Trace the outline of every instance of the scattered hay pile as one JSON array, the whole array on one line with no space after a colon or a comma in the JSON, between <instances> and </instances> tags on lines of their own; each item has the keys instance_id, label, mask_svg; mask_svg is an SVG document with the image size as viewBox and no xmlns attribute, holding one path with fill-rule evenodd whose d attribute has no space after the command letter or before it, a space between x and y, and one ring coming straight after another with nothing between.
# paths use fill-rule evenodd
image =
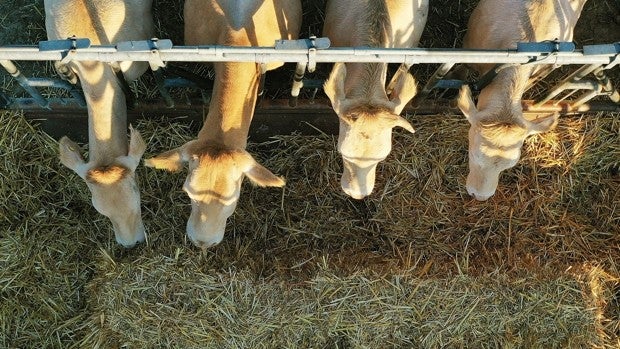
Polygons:
<instances>
[{"instance_id":1,"label":"scattered hay pile","mask_svg":"<svg viewBox=\"0 0 620 349\"><path fill-rule=\"evenodd\" d=\"M503 176L497 196L481 204L470 199L463 188L466 169L466 123L457 116L412 117L417 134L397 134L392 155L379 168L376 192L366 201L348 199L339 189L340 162L333 137L281 136L268 143L251 145L250 151L267 167L288 179L285 190L258 188L244 184L238 209L230 220L223 244L203 254L185 240L184 228L190 205L181 188L186 173L171 174L141 167L138 171L149 243L128 251L115 244L110 224L91 207L88 191L79 178L57 162L57 143L27 124L16 112L0 115L0 235L0 347L161 347L431 347L457 347L576 348L592 345L609 348L619 346L620 312L618 305L620 245L619 209L620 125L618 115L605 114L562 119L557 130L528 140L521 163ZM154 120L137 124L149 144L147 156L187 141L193 132L190 125Z\"/></svg>"},{"instance_id":2,"label":"scattered hay pile","mask_svg":"<svg viewBox=\"0 0 620 349\"><path fill-rule=\"evenodd\" d=\"M557 130L528 140L521 163L503 175L497 195L486 203L472 201L465 191L467 123L457 116L420 116L411 118L418 133L396 135L393 154L378 169L377 190L368 200L353 201L341 193L339 183L341 168L334 137L282 136L249 149L265 166L288 179L284 190L244 187L239 208L230 220L223 244L203 254L186 241L184 229L189 210L188 197L180 190L186 174L170 174L140 167L138 171L149 243L128 251L116 245L109 222L91 207L88 190L79 178L57 162L57 143L28 124L16 113L0 113L0 348L130 347L135 348L172 347L409 348L548 348L620 348L620 114L563 118ZM435 0L420 46L427 47L458 47L475 0ZM0 3L11 15L1 19L0 45L34 43L44 38L42 3L15 0ZM589 1L575 33L578 45L612 42L618 25L609 21L611 1ZM148 156L188 141L196 127L154 119L137 125L149 143ZM159 36L182 43L181 0L154 2ZM321 31L323 1L304 0L303 37ZM40 76L54 76L50 63L21 64L25 72ZM142 97L154 97L153 82L144 78L136 88ZM7 91L16 89L14 81L2 72L0 85ZM432 71L431 66L416 67L421 83ZM328 66L322 66L317 76L326 77ZM619 69L610 72L617 86Z\"/></svg>"},{"instance_id":3,"label":"scattered hay pile","mask_svg":"<svg viewBox=\"0 0 620 349\"><path fill-rule=\"evenodd\" d=\"M85 301L84 286L92 275L92 257L89 253L93 245L92 236L98 229L108 230L88 206L88 192L79 186L76 180L69 172L60 169L56 154L57 145L52 139L34 129L17 113L1 112L0 117L0 214L0 297L2 305L0 309L0 348L61 346L76 340L76 329L89 317L84 311Z\"/></svg>"},{"instance_id":4,"label":"scattered hay pile","mask_svg":"<svg viewBox=\"0 0 620 349\"><path fill-rule=\"evenodd\" d=\"M126 342L130 347L227 348L282 348L343 347L347 348L416 347L432 348L447 347L468 347L575 348L598 342L593 313L585 309L578 284L569 278L541 281L529 278L511 281L461 276L449 279L420 279L403 276L380 277L358 274L341 277L324 270L305 283L291 283L281 280L259 280L251 273L197 271L195 263L182 257L174 258L159 256L120 265L102 258L100 277L90 285L98 291L92 301L97 325L91 325L92 335L85 344L107 347Z\"/></svg>"}]
</instances>

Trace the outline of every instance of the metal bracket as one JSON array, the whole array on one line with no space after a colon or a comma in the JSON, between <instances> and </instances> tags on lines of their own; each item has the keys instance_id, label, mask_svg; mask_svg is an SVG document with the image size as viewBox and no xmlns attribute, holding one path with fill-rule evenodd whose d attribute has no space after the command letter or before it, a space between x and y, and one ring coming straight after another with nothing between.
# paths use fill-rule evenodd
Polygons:
<instances>
[{"instance_id":1,"label":"metal bracket","mask_svg":"<svg viewBox=\"0 0 620 349\"><path fill-rule=\"evenodd\" d=\"M583 46L583 55L599 55L604 54L602 55L615 54L620 54L620 41L615 43L609 44L591 45L587 45Z\"/></svg>"},{"instance_id":2,"label":"metal bracket","mask_svg":"<svg viewBox=\"0 0 620 349\"><path fill-rule=\"evenodd\" d=\"M592 45L588 45L583 47L583 51L584 55L607 55L616 54L611 60L609 64L605 65L603 69L607 70L612 68L620 64L620 41L612 44Z\"/></svg>"},{"instance_id":3,"label":"metal bracket","mask_svg":"<svg viewBox=\"0 0 620 349\"><path fill-rule=\"evenodd\" d=\"M299 50L315 48L316 49L326 49L330 47L331 43L329 38L325 37L317 38L313 36L307 39L291 40L275 40L275 50L290 50L301 49Z\"/></svg>"},{"instance_id":4,"label":"metal bracket","mask_svg":"<svg viewBox=\"0 0 620 349\"><path fill-rule=\"evenodd\" d=\"M131 41L119 42L116 46L117 51L124 52L151 51L151 56L148 62L149 62L150 68L154 71L162 67L165 67L165 63L161 58L159 54L159 50L164 50L171 49L173 46L172 40L166 39L152 38L149 40Z\"/></svg>"},{"instance_id":5,"label":"metal bracket","mask_svg":"<svg viewBox=\"0 0 620 349\"><path fill-rule=\"evenodd\" d=\"M292 50L297 49L301 50L305 49L308 50L308 56L307 66L308 72L314 72L316 68L316 51L322 49L326 49L330 47L331 41L326 37L318 38L314 36L310 36L308 39L292 40L276 40L275 45L275 50L284 50L288 49Z\"/></svg>"},{"instance_id":6,"label":"metal bracket","mask_svg":"<svg viewBox=\"0 0 620 349\"><path fill-rule=\"evenodd\" d=\"M90 47L91 43L90 39L86 38L78 38L74 36L64 40L58 40L40 41L38 47L40 51L65 51L64 55L60 62L63 64L67 64L68 62L72 60L73 53L74 53L79 49L85 49Z\"/></svg>"},{"instance_id":7,"label":"metal bracket","mask_svg":"<svg viewBox=\"0 0 620 349\"><path fill-rule=\"evenodd\" d=\"M148 40L132 41L126 41L117 43L116 46L117 51L122 52L150 51L159 50L164 50L171 49L173 45L171 40L165 39L152 38Z\"/></svg>"},{"instance_id":8,"label":"metal bracket","mask_svg":"<svg viewBox=\"0 0 620 349\"><path fill-rule=\"evenodd\" d=\"M517 52L547 53L568 52L575 52L575 43L571 42L563 42L555 40L551 41L535 42L521 42L517 43Z\"/></svg>"},{"instance_id":9,"label":"metal bracket","mask_svg":"<svg viewBox=\"0 0 620 349\"><path fill-rule=\"evenodd\" d=\"M77 38L74 36L67 39L61 40L57 40L41 41L38 45L39 51L67 51L88 48L92 45L90 39L86 38Z\"/></svg>"},{"instance_id":10,"label":"metal bracket","mask_svg":"<svg viewBox=\"0 0 620 349\"><path fill-rule=\"evenodd\" d=\"M415 64L419 64L418 63L414 57L415 56L410 55L406 55L404 60L402 64L410 68L411 67Z\"/></svg>"}]
</instances>

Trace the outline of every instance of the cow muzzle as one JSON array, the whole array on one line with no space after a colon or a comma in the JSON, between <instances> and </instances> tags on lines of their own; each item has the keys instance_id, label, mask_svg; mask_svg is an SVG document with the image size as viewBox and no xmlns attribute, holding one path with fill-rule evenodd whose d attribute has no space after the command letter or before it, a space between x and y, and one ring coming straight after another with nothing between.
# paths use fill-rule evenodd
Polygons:
<instances>
[{"instance_id":1,"label":"cow muzzle","mask_svg":"<svg viewBox=\"0 0 620 349\"><path fill-rule=\"evenodd\" d=\"M498 182L498 176L492 175L486 175L483 173L470 171L470 172L467 178L467 185L466 183L467 192L478 201L486 201L495 194L497 188Z\"/></svg>"},{"instance_id":2,"label":"cow muzzle","mask_svg":"<svg viewBox=\"0 0 620 349\"><path fill-rule=\"evenodd\" d=\"M494 195L495 192L494 192L487 194L480 193L478 192L473 188L469 186L467 186L467 191L475 200L480 201L485 201L487 200Z\"/></svg>"},{"instance_id":3,"label":"cow muzzle","mask_svg":"<svg viewBox=\"0 0 620 349\"><path fill-rule=\"evenodd\" d=\"M118 224L113 221L113 227L115 234L116 241L124 247L127 248L133 248L137 244L145 241L146 235L144 226L141 220L139 221L129 227Z\"/></svg>"},{"instance_id":4,"label":"cow muzzle","mask_svg":"<svg viewBox=\"0 0 620 349\"><path fill-rule=\"evenodd\" d=\"M374 188L375 183L376 163L366 167L360 167L353 163L343 158L344 170L341 179L341 186L344 192L349 196L355 199L360 200L371 194Z\"/></svg>"},{"instance_id":5,"label":"cow muzzle","mask_svg":"<svg viewBox=\"0 0 620 349\"><path fill-rule=\"evenodd\" d=\"M198 211L192 211L192 212L187 222L186 231L188 237L194 245L204 250L218 244L223 240L228 216L229 216L228 212L212 212Z\"/></svg>"}]
</instances>

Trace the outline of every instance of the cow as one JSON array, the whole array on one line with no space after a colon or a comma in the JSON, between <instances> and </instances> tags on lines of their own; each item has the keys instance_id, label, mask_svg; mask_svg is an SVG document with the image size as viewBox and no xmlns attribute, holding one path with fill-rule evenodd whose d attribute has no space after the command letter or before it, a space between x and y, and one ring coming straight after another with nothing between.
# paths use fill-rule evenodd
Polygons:
<instances>
[{"instance_id":1,"label":"cow","mask_svg":"<svg viewBox=\"0 0 620 349\"><path fill-rule=\"evenodd\" d=\"M145 150L146 146L138 131L131 127L129 144L127 140L127 108L122 79L129 81L137 79L149 67L147 62L120 62L111 64L94 61L71 61L65 64L55 63L58 73L74 83L79 79L87 104L88 121L89 155L88 162L83 159L78 145L65 136L59 141L60 161L85 181L92 195L92 203L97 211L111 220L117 243L129 248L145 240L145 231L141 215L140 193L135 176L135 171ZM90 39L93 44L108 45L123 41L147 39L153 37L154 25L151 13L151 0L44 0L47 37L51 40L64 39L73 36Z\"/></svg>"},{"instance_id":2,"label":"cow","mask_svg":"<svg viewBox=\"0 0 620 349\"><path fill-rule=\"evenodd\" d=\"M408 121L399 115L407 104L416 95L416 85L414 77L408 72L408 66L402 65L395 74L386 90L387 63L336 63L324 85L324 91L330 100L333 108L339 119L338 149L343 161L343 173L341 179L341 187L346 194L355 199L361 199L371 194L375 183L375 174L378 163L386 158L391 150L391 135L393 127L400 127L412 133L414 129ZM428 11L428 0L330 0L327 4L323 35L329 37L334 47L356 47L361 46L385 48L409 48L417 46L426 23Z\"/></svg>"},{"instance_id":3,"label":"cow","mask_svg":"<svg viewBox=\"0 0 620 349\"><path fill-rule=\"evenodd\" d=\"M458 99L458 106L470 123L469 136L469 171L466 182L467 192L477 200L484 201L494 195L498 185L500 173L516 165L521 156L521 148L526 137L550 130L556 126L558 117L556 113L533 121L527 120L523 115L521 100L530 78L541 71L541 66L525 65L509 66L498 69L492 64L480 64L471 66L481 77L493 69L498 71L496 76L480 93L477 104L473 101L470 88L466 85L461 88ZM573 31L586 0L481 0L470 17L463 47L469 49L515 49L518 42L536 42L549 40L572 41Z\"/></svg>"},{"instance_id":4,"label":"cow","mask_svg":"<svg viewBox=\"0 0 620 349\"><path fill-rule=\"evenodd\" d=\"M183 186L191 201L191 213L186 226L187 235L196 246L204 249L222 242L228 217L232 215L239 199L242 180L245 176L254 184L264 187L282 187L286 182L261 165L245 150L250 125L253 115L262 72L280 67L284 63L269 63L262 67L256 63L214 62L215 79L211 100L206 118L197 138L145 161L146 166L173 171L180 170L187 162L190 170ZM203 45L216 44L234 46L273 46L277 39L297 39L301 23L301 3L297 0L186 0L184 8L185 32L185 44L190 45Z\"/></svg>"}]
</instances>

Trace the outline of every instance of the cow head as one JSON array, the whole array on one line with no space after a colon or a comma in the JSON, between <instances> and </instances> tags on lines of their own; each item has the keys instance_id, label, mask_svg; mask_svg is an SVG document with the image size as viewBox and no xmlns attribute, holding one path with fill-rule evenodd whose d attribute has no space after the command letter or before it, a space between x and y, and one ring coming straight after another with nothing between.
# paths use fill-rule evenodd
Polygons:
<instances>
[{"instance_id":1,"label":"cow head","mask_svg":"<svg viewBox=\"0 0 620 349\"><path fill-rule=\"evenodd\" d=\"M471 96L471 92L468 86L463 86L459 95L458 106L471 124L469 131L469 172L466 185L468 193L478 200L483 201L491 197L497 189L500 173L516 165L521 155L521 148L525 139L530 135L548 131L557 125L558 114L551 115L534 122L526 120L523 116L520 100L512 102L509 107L502 109L496 109L490 112L486 110L479 111L476 106Z\"/></svg>"},{"instance_id":2,"label":"cow head","mask_svg":"<svg viewBox=\"0 0 620 349\"><path fill-rule=\"evenodd\" d=\"M283 179L275 175L258 163L254 159L248 152L242 149L233 149L217 144L200 140L193 140L175 149L163 153L144 162L146 166L173 171L179 171L185 162L189 164L189 172L184 184L183 189L191 199L192 210L186 226L187 235L195 245L204 249L220 243L223 238L227 219L234 211L240 196L240 188L244 176L249 178L255 184L261 186L281 187L286 183Z\"/></svg>"},{"instance_id":3,"label":"cow head","mask_svg":"<svg viewBox=\"0 0 620 349\"><path fill-rule=\"evenodd\" d=\"M128 154L117 158L111 163L102 165L98 163L85 162L80 154L78 145L65 136L60 141L60 159L61 163L75 172L85 181L91 193L93 205L97 211L111 220L117 242L127 248L132 247L137 243L145 240L145 231L141 216L140 194L135 175L135 170L145 150L146 146L138 131L131 129L131 136Z\"/></svg>"},{"instance_id":4,"label":"cow head","mask_svg":"<svg viewBox=\"0 0 620 349\"><path fill-rule=\"evenodd\" d=\"M339 118L339 127L338 150L342 156L343 162L343 173L341 179L341 185L344 192L355 199L361 199L369 195L373 191L375 180L375 173L377 164L388 156L391 150L391 134L394 127L401 127L413 133L414 130L410 123L399 115L406 104L416 93L415 81L410 74L401 72L394 80L394 84L389 100L380 100L346 99L344 88L344 81L346 77L346 68L344 63L336 63L329 77L324 86L324 90L331 101L334 110Z\"/></svg>"}]
</instances>

